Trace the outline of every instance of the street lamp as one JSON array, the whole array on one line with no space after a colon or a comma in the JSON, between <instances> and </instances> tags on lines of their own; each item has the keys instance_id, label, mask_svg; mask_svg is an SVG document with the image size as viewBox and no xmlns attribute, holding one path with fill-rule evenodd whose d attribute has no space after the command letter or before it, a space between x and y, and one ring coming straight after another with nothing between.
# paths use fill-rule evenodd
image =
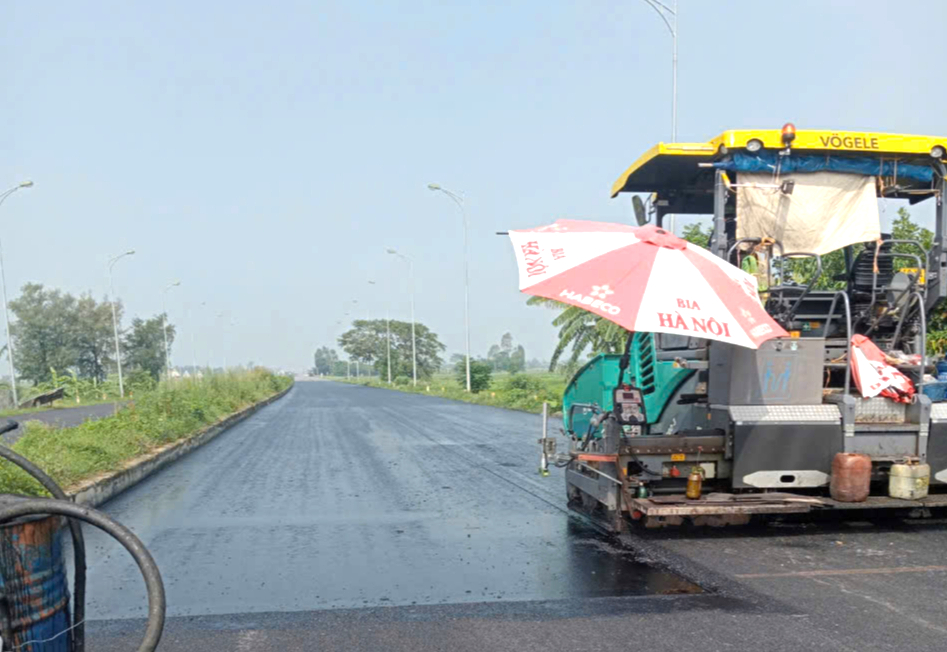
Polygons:
<instances>
[{"instance_id":1,"label":"street lamp","mask_svg":"<svg viewBox=\"0 0 947 652\"><path fill-rule=\"evenodd\" d=\"M656 11L664 22L672 37L673 44L672 49L672 131L671 142L677 142L677 77L678 45L678 11L677 0L674 0L673 9L659 0L643 0ZM675 234L675 215L668 215L669 221L668 231ZM669 20L668 15L673 19L673 23Z\"/></svg>"},{"instance_id":2,"label":"street lamp","mask_svg":"<svg viewBox=\"0 0 947 652\"><path fill-rule=\"evenodd\" d=\"M390 320L390 314L387 300L386 303L386 337L387 359L387 373L388 385L392 384L391 357L391 343ZM373 286L376 285L375 281L369 279L368 283Z\"/></svg>"},{"instance_id":3,"label":"street lamp","mask_svg":"<svg viewBox=\"0 0 947 652\"><path fill-rule=\"evenodd\" d=\"M431 183L427 185L429 190L442 192L453 200L461 210L464 230L464 300L465 334L466 372L466 391L471 392L470 349L469 314L469 267L468 244L468 221L463 194L459 195L435 183Z\"/></svg>"},{"instance_id":4,"label":"street lamp","mask_svg":"<svg viewBox=\"0 0 947 652\"><path fill-rule=\"evenodd\" d=\"M355 359L356 365L356 377L359 378L360 376L359 359L357 358ZM354 305L352 309L354 313L357 308L358 300L354 299L350 302ZM353 326L354 324L354 318L353 320Z\"/></svg>"},{"instance_id":5,"label":"street lamp","mask_svg":"<svg viewBox=\"0 0 947 652\"><path fill-rule=\"evenodd\" d=\"M415 321L414 287L413 260L408 256L403 254L392 248L387 248L387 253L398 257L403 260L408 264L410 293L411 317L412 353L412 363L413 385L417 387L417 367L416 344Z\"/></svg>"},{"instance_id":6,"label":"street lamp","mask_svg":"<svg viewBox=\"0 0 947 652\"><path fill-rule=\"evenodd\" d=\"M189 309L189 319L191 322L191 332L192 360L192 373L195 377L198 373L197 358L197 354L195 342L195 338L196 324L195 326L196 319L193 313L192 314ZM198 310L206 306L206 302L201 302L198 307Z\"/></svg>"},{"instance_id":7,"label":"street lamp","mask_svg":"<svg viewBox=\"0 0 947 652\"><path fill-rule=\"evenodd\" d=\"M677 142L677 78L678 46L678 11L677 0L673 1L673 9L659 0L643 0L657 12L664 22L672 37L673 44L672 57L672 133L671 142ZM669 20L669 16L673 19L673 23Z\"/></svg>"},{"instance_id":8,"label":"street lamp","mask_svg":"<svg viewBox=\"0 0 947 652\"><path fill-rule=\"evenodd\" d=\"M10 329L7 302L5 276L2 255L2 250L0 250L0 285L2 285L2 294L8 356L11 378L12 397L15 409L19 406L16 385L16 375L14 363L14 347L10 333ZM25 188L29 188L33 186L33 181L27 180L7 190L0 194L0 206L5 201L7 197L21 189Z\"/></svg>"},{"instance_id":9,"label":"street lamp","mask_svg":"<svg viewBox=\"0 0 947 652\"><path fill-rule=\"evenodd\" d=\"M171 283L167 286L165 288L162 295L162 310L164 343L165 347L167 377L170 382L171 376L171 368L170 351L167 334L167 321L166 298L167 292L173 288L181 285L181 281L179 280Z\"/></svg>"},{"instance_id":10,"label":"street lamp","mask_svg":"<svg viewBox=\"0 0 947 652\"><path fill-rule=\"evenodd\" d=\"M115 305L115 295L113 285L113 276L112 271L115 264L121 259L127 256L134 255L135 250L131 250L110 259L108 266L109 284L110 302L112 315L114 339L115 345L118 376L120 393L120 397L124 399L124 394L121 355L119 335L117 317Z\"/></svg>"}]
</instances>

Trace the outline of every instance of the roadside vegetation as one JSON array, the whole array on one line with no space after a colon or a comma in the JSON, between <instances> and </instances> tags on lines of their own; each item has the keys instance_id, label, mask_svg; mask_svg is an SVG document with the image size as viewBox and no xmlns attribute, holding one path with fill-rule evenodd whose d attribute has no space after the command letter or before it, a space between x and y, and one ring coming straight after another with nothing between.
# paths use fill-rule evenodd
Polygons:
<instances>
[{"instance_id":1,"label":"roadside vegetation","mask_svg":"<svg viewBox=\"0 0 947 652\"><path fill-rule=\"evenodd\" d=\"M535 413L541 412L543 401L548 402L550 413L561 411L563 393L568 379L565 375L555 372L495 374L489 379L489 385L477 392L467 393L459 380L457 373L447 374L436 374L428 380L419 380L418 385L413 387L410 377L402 376L394 378L391 385L377 377L356 379L343 377L334 379L343 382L439 397L471 403L518 410ZM480 361L471 361L483 365Z\"/></svg>"},{"instance_id":2,"label":"roadside vegetation","mask_svg":"<svg viewBox=\"0 0 947 652\"><path fill-rule=\"evenodd\" d=\"M290 377L273 374L263 368L250 371L214 374L204 378L187 378L158 383L154 389L135 398L113 416L66 429L55 428L34 421L25 423L25 433L11 448L31 460L57 481L67 492L81 481L121 469L129 461L166 445L186 438L242 409L288 388L293 382ZM0 463L0 492L33 495L44 495L42 488L24 473L9 464Z\"/></svg>"}]
</instances>

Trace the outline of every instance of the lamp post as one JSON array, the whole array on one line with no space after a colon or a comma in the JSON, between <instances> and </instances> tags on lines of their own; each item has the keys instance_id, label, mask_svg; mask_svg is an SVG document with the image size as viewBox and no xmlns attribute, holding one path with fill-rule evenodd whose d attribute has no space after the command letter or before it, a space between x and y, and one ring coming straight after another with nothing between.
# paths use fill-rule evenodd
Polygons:
<instances>
[{"instance_id":1,"label":"lamp post","mask_svg":"<svg viewBox=\"0 0 947 652\"><path fill-rule=\"evenodd\" d=\"M412 352L412 362L413 386L417 386L417 367L416 344L415 319L414 287L413 260L408 256L399 252L392 248L387 248L387 253L398 257L408 264L409 274L411 318Z\"/></svg>"},{"instance_id":2,"label":"lamp post","mask_svg":"<svg viewBox=\"0 0 947 652\"><path fill-rule=\"evenodd\" d=\"M390 319L390 312L386 300L385 322L386 320L386 340L387 362L387 381L389 385L392 384L391 355L391 342ZM369 279L368 283L374 286L375 282Z\"/></svg>"},{"instance_id":3,"label":"lamp post","mask_svg":"<svg viewBox=\"0 0 947 652\"><path fill-rule=\"evenodd\" d=\"M387 300L386 302L386 337L387 359L387 368L388 384L392 384L391 371L391 346L390 323L389 312L387 306ZM376 285L375 280L368 280L368 284L372 286ZM371 320L369 314L369 322Z\"/></svg>"},{"instance_id":4,"label":"lamp post","mask_svg":"<svg viewBox=\"0 0 947 652\"><path fill-rule=\"evenodd\" d=\"M664 22L672 37L672 129L671 142L677 142L677 74L678 52L678 11L677 0L673 1L673 9L659 0L643 0L655 10ZM675 214L669 216L669 231L675 234ZM669 16L673 19L673 23L669 20Z\"/></svg>"},{"instance_id":5,"label":"lamp post","mask_svg":"<svg viewBox=\"0 0 947 652\"><path fill-rule=\"evenodd\" d=\"M468 242L468 219L463 194L459 195L435 183L430 183L427 188L432 191L439 191L451 198L460 209L464 228L464 302L465 336L466 380L466 389L468 393L471 391L470 348L469 313L469 265Z\"/></svg>"},{"instance_id":6,"label":"lamp post","mask_svg":"<svg viewBox=\"0 0 947 652\"><path fill-rule=\"evenodd\" d=\"M672 37L672 142L677 142L677 74L678 52L678 11L677 0L673 1L673 9L659 0L643 0L656 11L664 22ZM669 20L669 16L673 19L673 23Z\"/></svg>"},{"instance_id":7,"label":"lamp post","mask_svg":"<svg viewBox=\"0 0 947 652\"><path fill-rule=\"evenodd\" d=\"M355 358L356 370L356 374L357 380L360 376L359 358L357 357ZM357 309L358 300L353 299L351 303L353 304L352 310L354 313ZM354 318L353 323L354 325Z\"/></svg>"},{"instance_id":8,"label":"lamp post","mask_svg":"<svg viewBox=\"0 0 947 652\"><path fill-rule=\"evenodd\" d=\"M115 295L113 285L113 267L119 260L127 256L134 255L135 250L129 250L124 253L110 259L108 266L110 302L112 317L118 376L120 393L120 397L124 399L124 394L121 353L120 346L119 333L115 303Z\"/></svg>"},{"instance_id":9,"label":"lamp post","mask_svg":"<svg viewBox=\"0 0 947 652\"><path fill-rule=\"evenodd\" d=\"M167 292L173 288L181 285L181 281L179 280L171 283L167 286L165 288L162 295L162 310L163 330L166 359L166 368L167 378L170 382L171 376L171 366L170 351L167 333L167 321L166 298Z\"/></svg>"},{"instance_id":10,"label":"lamp post","mask_svg":"<svg viewBox=\"0 0 947 652\"><path fill-rule=\"evenodd\" d=\"M197 354L195 342L195 336L196 326L192 321L191 328L191 335L192 357L192 365L193 369L192 373L195 377L198 373L197 358ZM201 302L198 307L198 310L206 306L206 302ZM195 318L193 322L197 322ZM194 314L189 316L194 317Z\"/></svg>"},{"instance_id":11,"label":"lamp post","mask_svg":"<svg viewBox=\"0 0 947 652\"><path fill-rule=\"evenodd\" d=\"M2 256L2 249L0 249L0 286L2 286L2 294L8 357L10 369L13 404L14 409L19 406L16 385L16 375L14 361L14 346L10 334L10 330L7 301L4 266ZM0 206L11 195L21 189L26 188L30 188L34 185L32 181L27 180L7 190L0 194Z\"/></svg>"}]
</instances>

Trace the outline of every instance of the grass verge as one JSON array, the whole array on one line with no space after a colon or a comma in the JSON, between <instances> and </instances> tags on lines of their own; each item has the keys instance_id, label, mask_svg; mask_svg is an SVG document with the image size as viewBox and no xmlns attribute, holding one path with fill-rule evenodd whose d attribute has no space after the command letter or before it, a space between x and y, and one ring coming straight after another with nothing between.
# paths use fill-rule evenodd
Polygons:
<instances>
[{"instance_id":1,"label":"grass verge","mask_svg":"<svg viewBox=\"0 0 947 652\"><path fill-rule=\"evenodd\" d=\"M77 403L72 399L68 398L66 399L58 399L52 403L37 407L0 410L0 417L15 417L23 415L35 414L52 410L56 410L86 407L96 405L122 403L125 399L116 398L98 399Z\"/></svg>"},{"instance_id":2,"label":"grass verge","mask_svg":"<svg viewBox=\"0 0 947 652\"><path fill-rule=\"evenodd\" d=\"M162 382L156 390L138 398L113 416L65 429L56 428L34 421L25 423L25 434L11 447L39 466L67 491L79 482L120 468L123 463L170 443L186 438L234 413L284 390L292 384L292 378L271 374L263 369L249 372L218 374L202 379L177 379L169 383ZM0 492L33 495L45 495L45 491L31 478L11 464L1 464L0 469Z\"/></svg>"},{"instance_id":3,"label":"grass verge","mask_svg":"<svg viewBox=\"0 0 947 652\"><path fill-rule=\"evenodd\" d=\"M376 378L353 379L339 378L333 380L355 384L439 397L471 403L518 410L534 413L541 413L543 401L549 403L550 414L562 410L562 399L567 380L563 375L552 373L520 373L522 374L495 375L489 388L477 393L467 393L464 388L460 387L454 377L437 375L430 379L418 381L417 388L410 384L389 384Z\"/></svg>"}]
</instances>

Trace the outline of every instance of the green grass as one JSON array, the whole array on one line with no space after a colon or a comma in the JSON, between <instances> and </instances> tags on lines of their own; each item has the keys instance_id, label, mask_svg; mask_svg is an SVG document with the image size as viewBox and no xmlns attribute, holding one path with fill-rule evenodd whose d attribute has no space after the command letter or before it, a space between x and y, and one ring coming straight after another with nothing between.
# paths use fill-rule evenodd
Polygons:
<instances>
[{"instance_id":1,"label":"green grass","mask_svg":"<svg viewBox=\"0 0 947 652\"><path fill-rule=\"evenodd\" d=\"M170 383L162 382L157 389L137 398L113 416L65 429L54 428L34 421L25 424L25 434L13 445L13 449L39 466L67 491L82 481L121 468L124 463L169 443L186 438L236 412L289 387L293 383L291 378L273 375L263 370L249 372L217 374L201 379L176 379ZM0 466L0 492L33 495L45 495L44 490L28 476L13 465L5 463Z\"/></svg>"},{"instance_id":2,"label":"green grass","mask_svg":"<svg viewBox=\"0 0 947 652\"><path fill-rule=\"evenodd\" d=\"M36 407L0 410L0 417L11 417L28 414L33 414L49 410L91 406L94 405L118 403L124 399L114 398L87 400L77 404L73 398L65 398L59 399L50 404Z\"/></svg>"},{"instance_id":3,"label":"green grass","mask_svg":"<svg viewBox=\"0 0 947 652\"><path fill-rule=\"evenodd\" d=\"M509 374L504 373L494 374L489 388L478 393L468 393L459 385L455 376L446 374L436 374L430 379L419 379L417 387L410 385L390 385L376 378L349 379L341 378L336 380L349 383L441 397L472 403L519 410L535 413L541 412L544 400L549 403L550 413L561 411L563 394L568 379L560 374L548 372L539 373Z\"/></svg>"}]
</instances>

